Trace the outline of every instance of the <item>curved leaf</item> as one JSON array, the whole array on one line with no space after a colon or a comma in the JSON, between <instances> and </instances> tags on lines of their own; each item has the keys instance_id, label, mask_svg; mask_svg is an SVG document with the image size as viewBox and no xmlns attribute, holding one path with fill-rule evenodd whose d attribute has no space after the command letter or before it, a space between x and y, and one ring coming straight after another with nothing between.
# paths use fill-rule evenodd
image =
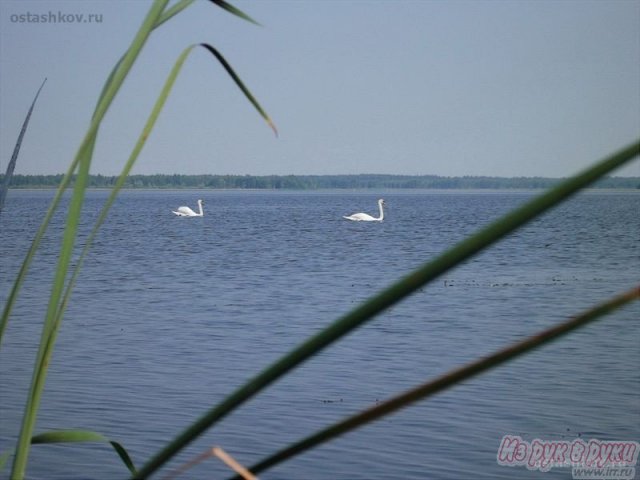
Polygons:
<instances>
[{"instance_id":1,"label":"curved leaf","mask_svg":"<svg viewBox=\"0 0 640 480\"><path fill-rule=\"evenodd\" d=\"M0 213L4 205L5 199L14 170L21 145L33 110L37 99L47 79L45 79L38 90L34 98L24 121L15 146L9 163L6 172L2 185L0 185Z\"/></svg>"},{"instance_id":2,"label":"curved leaf","mask_svg":"<svg viewBox=\"0 0 640 480\"><path fill-rule=\"evenodd\" d=\"M136 476L136 469L126 449L119 443L111 440L99 433L85 430L60 430L47 432L34 436L30 442L33 444L68 443L83 443L92 442L109 443L132 474Z\"/></svg>"},{"instance_id":3,"label":"curved leaf","mask_svg":"<svg viewBox=\"0 0 640 480\"><path fill-rule=\"evenodd\" d=\"M246 14L237 8L223 0L209 0L213 3L232 14L237 16L254 24L259 26L261 25Z\"/></svg>"},{"instance_id":4,"label":"curved leaf","mask_svg":"<svg viewBox=\"0 0 640 480\"><path fill-rule=\"evenodd\" d=\"M225 59L215 48L208 44L203 43L199 44L215 56L247 98L253 105L270 127L274 131L274 135L278 136L277 130L273 122L250 92L245 86L238 76Z\"/></svg>"},{"instance_id":5,"label":"curved leaf","mask_svg":"<svg viewBox=\"0 0 640 480\"><path fill-rule=\"evenodd\" d=\"M102 434L96 432L84 430L57 430L40 434L31 438L31 445L40 444L77 443L87 443L92 442L109 443L116 452L129 471L135 476L136 472L134 464L125 448L117 442L110 440ZM8 459L14 451L10 450L0 455L0 472L3 469Z\"/></svg>"},{"instance_id":6,"label":"curved leaf","mask_svg":"<svg viewBox=\"0 0 640 480\"><path fill-rule=\"evenodd\" d=\"M136 475L136 470L131 458L123 446L99 433L88 430L52 430L54 431L42 433L33 437L30 442L34 445L41 443L81 443L92 442L109 443L132 474Z\"/></svg>"}]
</instances>

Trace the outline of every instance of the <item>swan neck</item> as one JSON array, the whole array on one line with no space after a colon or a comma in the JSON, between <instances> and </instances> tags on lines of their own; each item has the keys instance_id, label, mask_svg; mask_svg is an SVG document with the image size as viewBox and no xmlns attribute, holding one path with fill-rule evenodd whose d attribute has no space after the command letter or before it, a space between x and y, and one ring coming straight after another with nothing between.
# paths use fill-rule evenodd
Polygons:
<instances>
[{"instance_id":1,"label":"swan neck","mask_svg":"<svg viewBox=\"0 0 640 480\"><path fill-rule=\"evenodd\" d=\"M382 221L384 217L383 205L382 202L379 202L379 216L378 220Z\"/></svg>"}]
</instances>

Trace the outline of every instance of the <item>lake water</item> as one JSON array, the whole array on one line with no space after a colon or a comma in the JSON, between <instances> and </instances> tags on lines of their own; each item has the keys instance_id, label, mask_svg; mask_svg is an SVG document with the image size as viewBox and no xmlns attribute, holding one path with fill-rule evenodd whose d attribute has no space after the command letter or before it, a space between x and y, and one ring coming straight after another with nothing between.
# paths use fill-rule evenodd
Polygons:
<instances>
[{"instance_id":1,"label":"lake water","mask_svg":"<svg viewBox=\"0 0 640 480\"><path fill-rule=\"evenodd\" d=\"M532 198L532 192L258 192L208 191L126 191L120 197L85 263L58 338L36 431L75 428L92 429L124 444L138 467L186 426L260 370L358 304L512 208ZM217 444L246 466L327 425L476 358L561 321L637 284L640 277L640 193L584 192L439 279L322 352L214 426L171 463L172 468ZM640 440L640 302L635 303L553 344L263 472L261 479L571 479L571 468L556 468L546 473L498 465L496 455L503 435L517 435L526 440ZM14 446L58 253L63 216L59 214L46 237L27 278L0 350L0 451ZM5 302L15 276L53 193L11 190L0 218L0 305ZM27 477L34 479L126 479L128 472L108 445L33 446ZM225 479L231 474L217 459L209 459L179 478L186 479ZM377 197L383 196L388 206L384 222L349 222L341 217L359 210L375 214ZM86 205L84 236L108 194L91 190ZM195 208L198 197L205 200L204 218L178 218L170 210L185 203Z\"/></svg>"}]
</instances>

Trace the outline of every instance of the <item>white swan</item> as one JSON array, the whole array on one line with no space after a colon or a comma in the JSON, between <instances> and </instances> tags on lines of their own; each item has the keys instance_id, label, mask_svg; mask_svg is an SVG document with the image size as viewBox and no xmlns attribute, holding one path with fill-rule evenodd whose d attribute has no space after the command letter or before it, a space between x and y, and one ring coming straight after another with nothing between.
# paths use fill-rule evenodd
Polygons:
<instances>
[{"instance_id":1,"label":"white swan","mask_svg":"<svg viewBox=\"0 0 640 480\"><path fill-rule=\"evenodd\" d=\"M365 213L357 213L347 216L343 216L343 218L354 221L383 221L384 215L383 206L385 203L383 199L378 199L379 213L379 217L373 217Z\"/></svg>"},{"instance_id":2,"label":"white swan","mask_svg":"<svg viewBox=\"0 0 640 480\"><path fill-rule=\"evenodd\" d=\"M175 214L179 216L196 217L203 217L203 207L204 201L200 199L197 202L199 208L199 212L197 213L190 208L186 206L181 206L175 211L171 211Z\"/></svg>"}]
</instances>

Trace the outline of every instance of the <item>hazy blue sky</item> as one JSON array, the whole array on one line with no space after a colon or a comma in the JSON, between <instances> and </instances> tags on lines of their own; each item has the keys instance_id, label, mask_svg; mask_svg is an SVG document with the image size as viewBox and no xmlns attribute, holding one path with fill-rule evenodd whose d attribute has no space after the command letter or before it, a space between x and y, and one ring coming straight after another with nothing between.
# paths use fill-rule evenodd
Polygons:
<instances>
[{"instance_id":1,"label":"hazy blue sky","mask_svg":"<svg viewBox=\"0 0 640 480\"><path fill-rule=\"evenodd\" d=\"M264 25L260 28L230 15L207 1L201 0L154 32L107 117L98 140L92 173L118 174L176 57L188 44L207 42L219 48L276 122L281 136L275 137L208 52L200 48L191 54L134 173L229 174L342 174L371 173L522 176L567 176L640 137L640 1L490 0L230 0ZM126 49L151 3L143 0L69 1L0 0L0 170L5 170L27 109L41 81L48 76L19 157L16 173L60 173L66 170L87 127L94 104L112 66ZM36 15L101 15L101 23L21 23L19 15ZM639 160L616 174L640 175Z\"/></svg>"}]
</instances>

